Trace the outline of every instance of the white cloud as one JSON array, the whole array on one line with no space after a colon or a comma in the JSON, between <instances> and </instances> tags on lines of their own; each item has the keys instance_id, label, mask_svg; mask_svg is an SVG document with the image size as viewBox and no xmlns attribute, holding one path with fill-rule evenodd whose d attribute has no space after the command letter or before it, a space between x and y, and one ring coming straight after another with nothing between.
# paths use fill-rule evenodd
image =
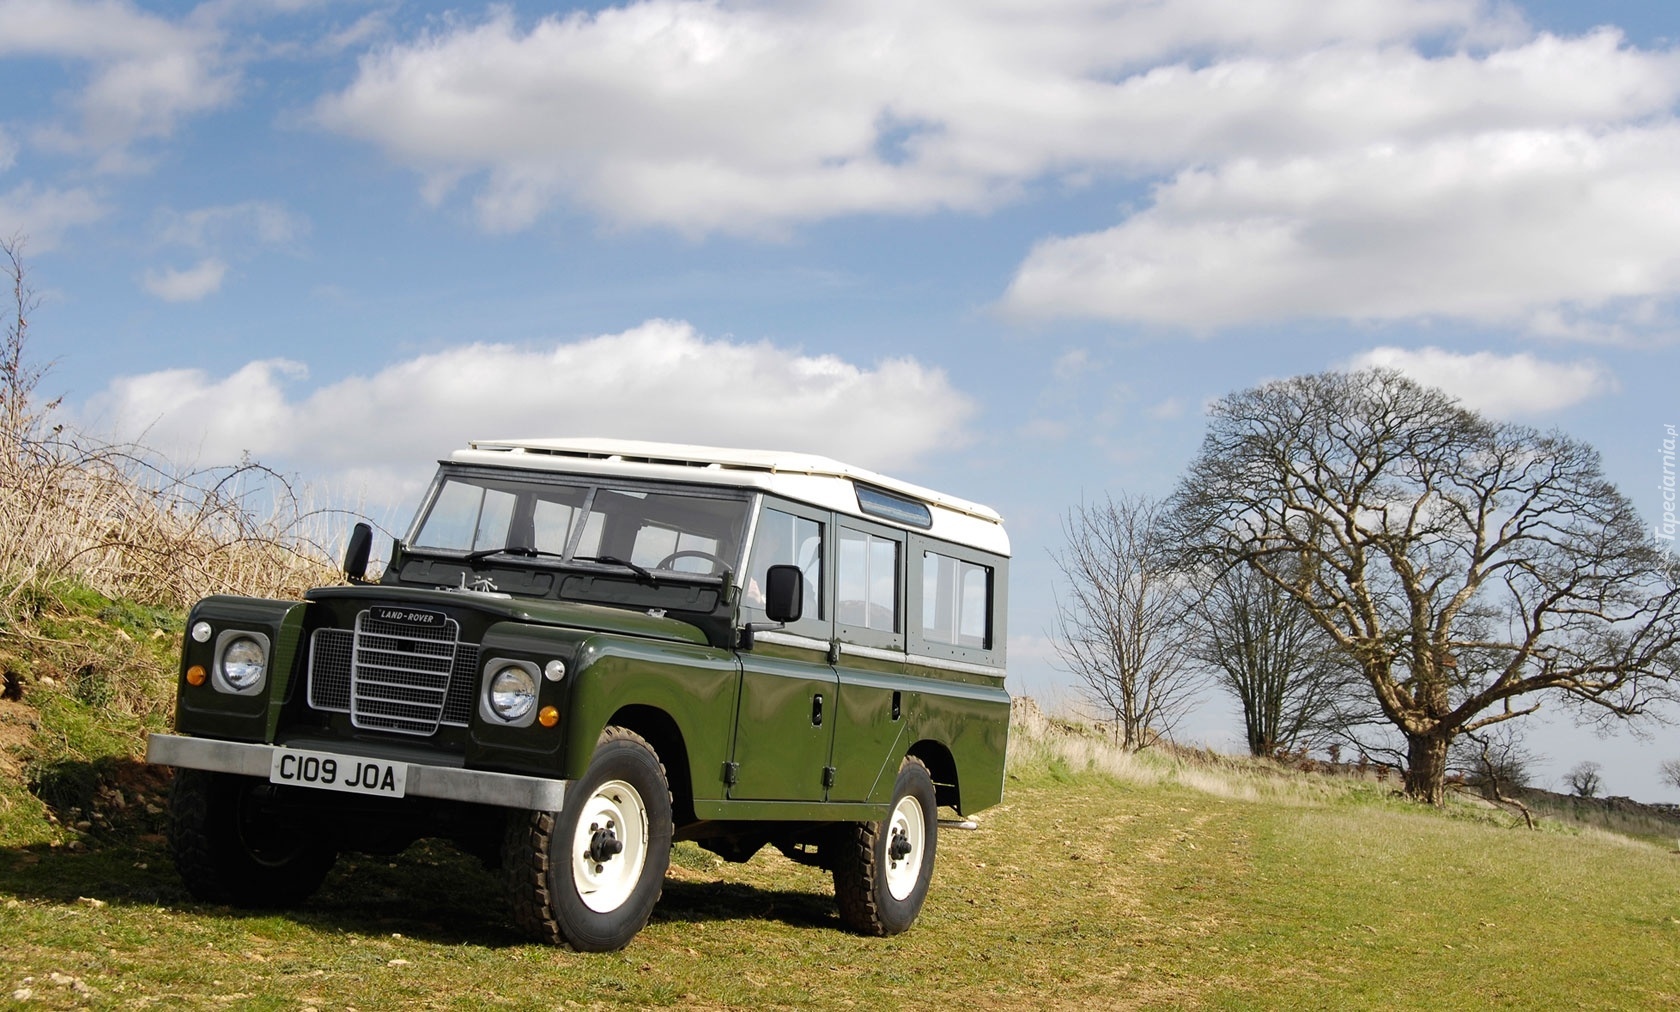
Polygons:
<instances>
[{"instance_id":1,"label":"white cloud","mask_svg":"<svg viewBox=\"0 0 1680 1012\"><path fill-rule=\"evenodd\" d=\"M309 232L310 221L270 202L250 201L237 204L206 207L187 212L162 211L155 226L158 245L184 248L198 254L198 262L188 269L149 269L140 280L150 293L169 302L197 301L219 290L229 270L229 261L242 262L250 259L262 247L286 246Z\"/></svg>"},{"instance_id":2,"label":"white cloud","mask_svg":"<svg viewBox=\"0 0 1680 1012\"><path fill-rule=\"evenodd\" d=\"M344 28L331 32L318 43L317 49L323 52L335 54L349 50L384 35L389 31L388 16L387 11L376 11L363 16Z\"/></svg>"},{"instance_id":3,"label":"white cloud","mask_svg":"<svg viewBox=\"0 0 1680 1012\"><path fill-rule=\"evenodd\" d=\"M198 301L219 290L226 275L227 265L219 259L210 257L189 268L177 269L148 270L142 277L142 283L147 290L157 297L170 302L183 302Z\"/></svg>"},{"instance_id":4,"label":"white cloud","mask_svg":"<svg viewBox=\"0 0 1680 1012\"><path fill-rule=\"evenodd\" d=\"M622 333L540 348L480 344L451 348L391 365L371 376L351 376L308 390L305 369L296 362L266 359L219 378L197 369L164 371L116 380L82 410L86 425L144 443L183 463L226 464L246 453L271 464L308 456L341 489L372 474L400 483L425 476L425 463L464 445L468 439L585 435L807 450L890 472L962 441L973 404L938 371L909 359L889 359L864 368L830 355L810 356L771 345L705 339L685 323L655 320Z\"/></svg>"},{"instance_id":5,"label":"white cloud","mask_svg":"<svg viewBox=\"0 0 1680 1012\"><path fill-rule=\"evenodd\" d=\"M15 164L18 148L4 127L0 125L0 171L8 170Z\"/></svg>"},{"instance_id":6,"label":"white cloud","mask_svg":"<svg viewBox=\"0 0 1680 1012\"><path fill-rule=\"evenodd\" d=\"M1039 176L1160 168L1215 154L1301 143L1337 143L1349 128L1370 135L1454 116L1467 120L1515 115L1555 121L1586 113L1628 115L1662 101L1653 57L1617 53L1613 37L1588 45L1595 76L1553 84L1553 61L1511 57L1503 67L1461 56L1432 62L1397 44L1417 38L1513 37L1514 28L1473 0L1343 0L1330 9L1315 0L1183 0L1145 5L1096 0L1024 5L1015 0L936 0L911 5L880 0L833 0L790 6L699 0L648 0L590 14L551 16L526 26L503 8L481 23L461 24L367 54L352 84L318 104L318 118L329 128L373 142L427 178L422 190L434 199L471 177L478 213L489 228L520 228L563 200L582 204L619 223L668 225L687 231L771 232L802 221L860 212L908 213L989 207Z\"/></svg>"},{"instance_id":7,"label":"white cloud","mask_svg":"<svg viewBox=\"0 0 1680 1012\"><path fill-rule=\"evenodd\" d=\"M1546 414L1620 389L1611 370L1590 359L1565 363L1546 361L1525 353L1505 356L1488 352L1458 353L1434 347L1415 349L1380 347L1362 353L1350 361L1349 368L1386 367L1396 369L1421 383L1443 389L1471 409L1502 419Z\"/></svg>"},{"instance_id":8,"label":"white cloud","mask_svg":"<svg viewBox=\"0 0 1680 1012\"><path fill-rule=\"evenodd\" d=\"M41 189L31 183L26 183L0 195L0 236L26 235L32 251L43 252L56 246L65 230L94 223L107 215L109 209L93 192L84 188L59 189L55 188Z\"/></svg>"},{"instance_id":9,"label":"white cloud","mask_svg":"<svg viewBox=\"0 0 1680 1012\"><path fill-rule=\"evenodd\" d=\"M1187 170L1157 190L1151 206L1107 231L1040 242L1021 265L1003 302L1011 312L1034 316L1088 316L1210 327L1246 321L1321 316L1379 319L1441 315L1500 321L1521 320L1555 305L1602 303L1680 291L1680 125L1671 123L1601 132L1583 130L1490 132L1414 145L1376 145L1330 157L1237 161L1212 169Z\"/></svg>"},{"instance_id":10,"label":"white cloud","mask_svg":"<svg viewBox=\"0 0 1680 1012\"><path fill-rule=\"evenodd\" d=\"M1065 352L1055 359L1051 367L1051 374L1058 381L1066 383L1082 377L1095 368L1088 350L1076 347Z\"/></svg>"},{"instance_id":11,"label":"white cloud","mask_svg":"<svg viewBox=\"0 0 1680 1012\"><path fill-rule=\"evenodd\" d=\"M81 117L77 129L48 128L37 138L41 143L97 153L104 169L126 168L131 162L126 148L137 139L168 136L180 117L220 107L232 98L237 77L223 66L216 33L189 18L178 24L141 10L126 0L0 0L0 56L35 55L79 60L89 65L89 75L74 103Z\"/></svg>"},{"instance_id":12,"label":"white cloud","mask_svg":"<svg viewBox=\"0 0 1680 1012\"><path fill-rule=\"evenodd\" d=\"M1185 416L1187 408L1183 398L1171 397L1151 405L1146 412L1150 418L1163 421L1175 420Z\"/></svg>"},{"instance_id":13,"label":"white cloud","mask_svg":"<svg viewBox=\"0 0 1680 1012\"><path fill-rule=\"evenodd\" d=\"M1611 28L1568 39L1531 32L1509 6L1468 0L1167 0L1146 4L1091 0L1025 5L1016 0L825 0L786 6L736 0L645 0L601 11L523 20L506 8L366 53L351 84L317 103L316 118L329 129L369 141L421 175L420 192L433 203L464 190L483 228L516 231L562 205L582 207L615 224L777 236L802 223L844 215L986 211L1047 181L1073 186L1107 178L1157 180L1150 199L1107 230L1044 240L1021 266L1003 306L1021 317L1083 316L1204 327L1306 316L1389 318L1435 314L1504 320L1591 316L1604 302L1680 293L1675 106L1680 97L1680 50L1639 50Z\"/></svg>"},{"instance_id":14,"label":"white cloud","mask_svg":"<svg viewBox=\"0 0 1680 1012\"><path fill-rule=\"evenodd\" d=\"M186 212L165 212L157 229L161 242L203 249L227 245L284 245L308 233L310 226L308 220L287 210L281 205L264 201L249 201L236 204L205 207Z\"/></svg>"}]
</instances>

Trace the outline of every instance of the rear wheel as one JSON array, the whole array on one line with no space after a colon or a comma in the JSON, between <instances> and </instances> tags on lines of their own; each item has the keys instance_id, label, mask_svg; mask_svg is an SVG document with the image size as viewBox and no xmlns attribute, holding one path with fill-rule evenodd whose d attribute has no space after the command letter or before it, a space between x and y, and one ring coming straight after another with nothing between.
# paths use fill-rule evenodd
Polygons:
<instances>
[{"instance_id":1,"label":"rear wheel","mask_svg":"<svg viewBox=\"0 0 1680 1012\"><path fill-rule=\"evenodd\" d=\"M918 759L907 756L897 777L891 811L885 820L858 824L843 833L837 844L833 874L841 919L848 927L863 934L883 936L904 932L913 924L923 904L933 872L937 839L937 807L935 789L926 766Z\"/></svg>"},{"instance_id":2,"label":"rear wheel","mask_svg":"<svg viewBox=\"0 0 1680 1012\"><path fill-rule=\"evenodd\" d=\"M272 814L269 804L276 787L256 778L191 769L177 770L170 796L170 842L175 862L189 892L199 900L248 907L282 907L302 902L317 890L337 859L337 850L300 827Z\"/></svg>"},{"instance_id":3,"label":"rear wheel","mask_svg":"<svg viewBox=\"0 0 1680 1012\"><path fill-rule=\"evenodd\" d=\"M661 894L671 848L672 804L663 764L648 742L626 728L610 727L603 731L585 776L568 786L562 810L518 813L512 817L504 850L513 916L520 929L550 944L565 944L582 951L610 951L624 947L646 923Z\"/></svg>"}]
</instances>

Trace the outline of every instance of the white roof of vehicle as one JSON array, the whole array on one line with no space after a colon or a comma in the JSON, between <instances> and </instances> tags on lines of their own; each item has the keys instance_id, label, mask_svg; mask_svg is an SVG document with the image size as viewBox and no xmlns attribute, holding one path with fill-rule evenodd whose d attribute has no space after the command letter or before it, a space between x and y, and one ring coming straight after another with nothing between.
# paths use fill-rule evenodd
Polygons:
<instances>
[{"instance_id":1,"label":"white roof of vehicle","mask_svg":"<svg viewBox=\"0 0 1680 1012\"><path fill-rule=\"evenodd\" d=\"M818 455L802 453L597 438L470 440L468 449L455 451L450 458L456 462L595 475L607 475L752 488L912 531L919 528L862 512L853 482L927 504L933 519L931 536L1007 556L1010 548L999 514L991 508Z\"/></svg>"}]
</instances>

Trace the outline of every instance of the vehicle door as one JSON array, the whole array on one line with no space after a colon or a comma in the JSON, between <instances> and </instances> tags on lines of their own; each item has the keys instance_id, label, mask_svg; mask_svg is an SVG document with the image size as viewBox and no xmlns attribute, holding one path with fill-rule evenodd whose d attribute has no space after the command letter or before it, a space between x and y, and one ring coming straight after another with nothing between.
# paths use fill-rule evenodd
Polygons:
<instances>
[{"instance_id":1,"label":"vehicle door","mask_svg":"<svg viewBox=\"0 0 1680 1012\"><path fill-rule=\"evenodd\" d=\"M740 651L742 669L729 798L737 800L815 801L824 799L834 727L838 677L829 659L832 637L829 513L766 497L754 524L753 545L742 587L741 621L764 623L763 594L770 565L796 565L803 571L805 596L801 618L782 629L756 633L753 649Z\"/></svg>"},{"instance_id":2,"label":"vehicle door","mask_svg":"<svg viewBox=\"0 0 1680 1012\"><path fill-rule=\"evenodd\" d=\"M870 797L906 725L912 680L905 675L906 609L906 534L901 530L851 517L839 517L836 522L835 615L839 649L837 718L831 764L835 769L829 801L858 801Z\"/></svg>"}]
</instances>

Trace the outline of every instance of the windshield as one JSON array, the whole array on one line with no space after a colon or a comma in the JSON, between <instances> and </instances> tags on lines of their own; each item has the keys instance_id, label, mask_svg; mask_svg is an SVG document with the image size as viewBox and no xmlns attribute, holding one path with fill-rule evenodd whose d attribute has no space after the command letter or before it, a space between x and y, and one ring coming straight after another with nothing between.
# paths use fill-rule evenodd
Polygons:
<instances>
[{"instance_id":1,"label":"windshield","mask_svg":"<svg viewBox=\"0 0 1680 1012\"><path fill-rule=\"evenodd\" d=\"M483 474L445 472L407 545L411 551L496 554L500 552L534 558L589 562L640 569L717 576L737 565L748 506L747 498L726 491L718 495L576 479L566 483Z\"/></svg>"}]
</instances>

